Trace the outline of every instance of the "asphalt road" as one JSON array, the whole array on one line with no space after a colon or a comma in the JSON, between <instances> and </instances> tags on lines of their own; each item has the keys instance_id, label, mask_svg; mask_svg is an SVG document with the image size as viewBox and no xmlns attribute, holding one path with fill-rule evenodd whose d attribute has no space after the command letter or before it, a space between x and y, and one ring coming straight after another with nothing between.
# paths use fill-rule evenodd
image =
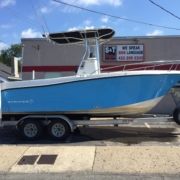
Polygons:
<instances>
[{"instance_id":1,"label":"asphalt road","mask_svg":"<svg viewBox=\"0 0 180 180\"><path fill-rule=\"evenodd\" d=\"M5 180L33 180L31 179L40 180L86 180L84 179L89 180L179 180L179 176L173 175L162 175L146 174L142 175L134 174L101 174L95 173L97 174L83 173L66 173L62 174L56 173L51 174L51 173L32 174L21 174L15 173L17 174L0 174L0 179Z\"/></svg>"},{"instance_id":2,"label":"asphalt road","mask_svg":"<svg viewBox=\"0 0 180 180\"><path fill-rule=\"evenodd\" d=\"M42 137L38 140L30 142L22 139L16 129L11 127L8 127L0 129L0 145L17 144L24 144L22 145L31 144L34 146L41 144L42 145L48 145L52 144L55 145L88 146L128 146L139 145L137 146L145 145L149 146L153 145L168 146L172 145L179 146L180 144L180 127L174 123L170 123L172 124L160 127L156 127L150 128L145 126L139 127L89 127L79 128L80 132L73 133L64 141L59 141L51 140L45 132Z\"/></svg>"}]
</instances>

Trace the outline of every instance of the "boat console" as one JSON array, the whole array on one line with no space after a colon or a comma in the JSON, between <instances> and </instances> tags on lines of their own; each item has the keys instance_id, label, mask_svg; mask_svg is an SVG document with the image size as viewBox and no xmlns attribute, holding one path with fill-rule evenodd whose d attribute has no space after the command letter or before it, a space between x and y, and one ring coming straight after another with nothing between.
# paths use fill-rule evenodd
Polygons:
<instances>
[{"instance_id":1,"label":"boat console","mask_svg":"<svg viewBox=\"0 0 180 180\"><path fill-rule=\"evenodd\" d=\"M114 35L114 31L111 29L92 29L92 30L72 31L73 32L57 33L49 34L49 39L59 44L68 44L66 43L72 44L76 43L77 44L84 44L85 50L85 52L82 59L77 72L77 76L87 76L96 74L100 74L100 69L99 50L99 44L109 39Z\"/></svg>"}]
</instances>

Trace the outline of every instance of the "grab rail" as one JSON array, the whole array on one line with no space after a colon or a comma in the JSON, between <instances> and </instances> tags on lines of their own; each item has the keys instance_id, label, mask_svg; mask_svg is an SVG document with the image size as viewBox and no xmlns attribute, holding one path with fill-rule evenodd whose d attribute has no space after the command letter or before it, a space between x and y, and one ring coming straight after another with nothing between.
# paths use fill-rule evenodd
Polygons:
<instances>
[{"instance_id":1,"label":"grab rail","mask_svg":"<svg viewBox=\"0 0 180 180\"><path fill-rule=\"evenodd\" d=\"M102 71L117 69L117 68L121 70L122 71L126 71L143 70L158 70L162 68L169 71L176 70L180 70L180 60L161 60L159 61L152 61L144 62L123 64L115 66L105 68L101 68L101 72Z\"/></svg>"}]
</instances>

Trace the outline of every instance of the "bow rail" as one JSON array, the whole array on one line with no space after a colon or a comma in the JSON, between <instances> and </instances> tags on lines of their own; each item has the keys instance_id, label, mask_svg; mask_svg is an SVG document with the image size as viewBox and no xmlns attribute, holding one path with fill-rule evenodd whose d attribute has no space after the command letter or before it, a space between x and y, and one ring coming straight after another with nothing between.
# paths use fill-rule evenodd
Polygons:
<instances>
[{"instance_id":1,"label":"bow rail","mask_svg":"<svg viewBox=\"0 0 180 180\"><path fill-rule=\"evenodd\" d=\"M143 62L133 63L123 64L115 66L108 67L102 68L101 67L101 71L110 71L108 70L117 71L115 70L127 71L144 70L166 70L170 71L175 70L180 70L180 60L160 60L158 61L153 61Z\"/></svg>"}]
</instances>

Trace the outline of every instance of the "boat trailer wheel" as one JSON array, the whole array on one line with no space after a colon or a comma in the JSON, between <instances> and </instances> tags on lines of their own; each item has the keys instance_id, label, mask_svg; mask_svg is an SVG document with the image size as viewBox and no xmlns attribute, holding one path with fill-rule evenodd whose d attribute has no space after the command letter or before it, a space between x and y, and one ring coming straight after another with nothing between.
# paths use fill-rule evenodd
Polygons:
<instances>
[{"instance_id":1,"label":"boat trailer wheel","mask_svg":"<svg viewBox=\"0 0 180 180\"><path fill-rule=\"evenodd\" d=\"M23 122L19 125L18 124L18 129L19 129L21 134L25 139L30 140L34 140L40 137L40 136L42 132L42 128L39 122L38 122L34 120L26 120Z\"/></svg>"},{"instance_id":2,"label":"boat trailer wheel","mask_svg":"<svg viewBox=\"0 0 180 180\"><path fill-rule=\"evenodd\" d=\"M51 122L48 126L48 130L49 134L53 139L64 140L70 133L70 128L68 124L63 120L51 120Z\"/></svg>"}]
</instances>

